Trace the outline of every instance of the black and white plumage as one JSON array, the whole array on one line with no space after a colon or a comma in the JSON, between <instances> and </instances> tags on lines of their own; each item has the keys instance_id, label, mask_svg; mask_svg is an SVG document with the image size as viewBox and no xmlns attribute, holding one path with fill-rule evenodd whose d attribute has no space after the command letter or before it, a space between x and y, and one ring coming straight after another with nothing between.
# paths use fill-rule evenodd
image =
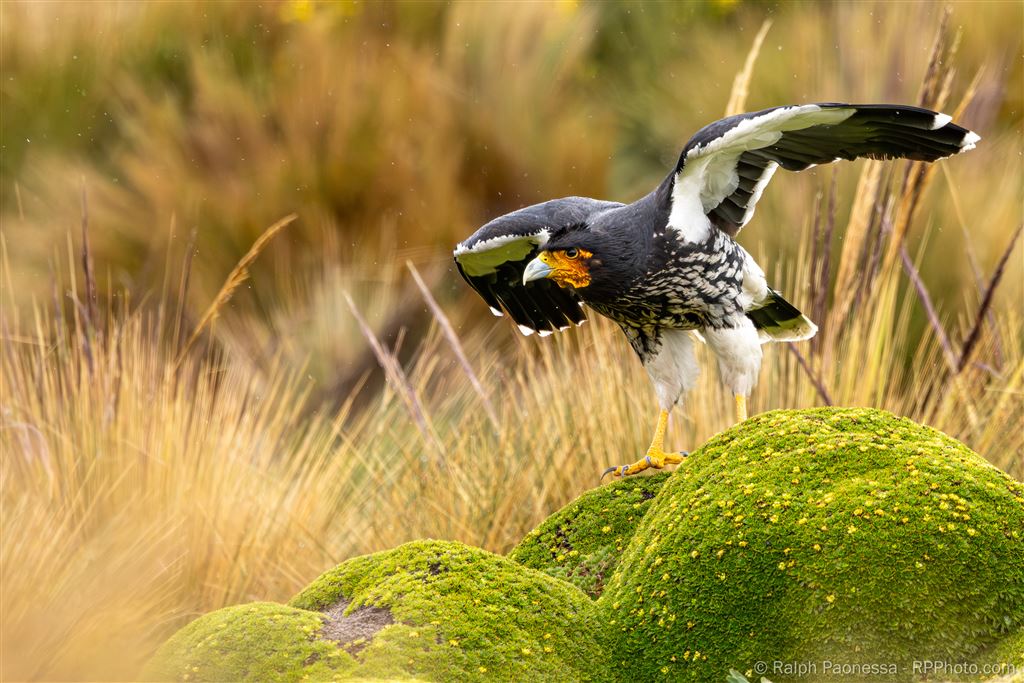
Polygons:
<instances>
[{"instance_id":1,"label":"black and white plumage","mask_svg":"<svg viewBox=\"0 0 1024 683\"><path fill-rule=\"evenodd\" d=\"M752 218L758 200L777 168L796 171L842 159L869 158L932 161L975 148L979 136L953 123L949 116L911 106L826 103L778 107L722 119L698 131L684 147L675 168L653 192L629 205L577 197L549 201L493 219L456 247L454 254L459 271L497 315L505 310L525 333L547 334L584 321L583 304L618 323L651 376L662 409L668 411L697 379L691 331L696 331L718 357L724 380L738 397L750 394L761 363L760 343L773 340L797 341L814 335L816 326L768 286L763 271L734 238Z\"/></svg>"}]
</instances>

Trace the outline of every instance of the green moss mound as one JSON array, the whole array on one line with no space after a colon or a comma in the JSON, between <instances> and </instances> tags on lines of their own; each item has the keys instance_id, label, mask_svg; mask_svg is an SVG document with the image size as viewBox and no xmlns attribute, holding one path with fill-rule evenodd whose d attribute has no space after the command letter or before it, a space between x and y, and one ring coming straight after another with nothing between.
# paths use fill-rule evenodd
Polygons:
<instances>
[{"instance_id":1,"label":"green moss mound","mask_svg":"<svg viewBox=\"0 0 1024 683\"><path fill-rule=\"evenodd\" d=\"M386 552L351 559L318 578L287 605L257 603L226 608L203 616L182 629L163 645L142 673L146 680L208 681L247 680L291 682L300 680L547 681L601 681L610 678L610 664L601 647L605 640L596 604L572 585L488 552L453 542L417 541Z\"/></svg>"},{"instance_id":2,"label":"green moss mound","mask_svg":"<svg viewBox=\"0 0 1024 683\"><path fill-rule=\"evenodd\" d=\"M753 676L757 661L818 662L858 665L886 662L899 668L889 679L907 680L913 660L969 661L1024 623L1024 488L949 436L881 411L860 408L767 412L717 436L687 459L664 485L598 602L614 635L615 668L631 680L722 680L731 668ZM797 678L769 670L765 675L776 683ZM829 680L828 672L818 672L816 680Z\"/></svg>"},{"instance_id":3,"label":"green moss mound","mask_svg":"<svg viewBox=\"0 0 1024 683\"><path fill-rule=\"evenodd\" d=\"M357 666L352 673L368 677L416 677L432 681L568 681L607 680L610 666L602 646L603 632L596 606L585 594L569 584L486 551L451 542L418 541L387 551L350 560L321 576L291 601L291 607L312 611L328 611L343 604L346 616L360 609L386 610L394 622L381 628L354 656Z\"/></svg>"},{"instance_id":4,"label":"green moss mound","mask_svg":"<svg viewBox=\"0 0 1024 683\"><path fill-rule=\"evenodd\" d=\"M270 603L254 603L225 608L200 617L179 631L161 647L147 666L142 676L144 680L169 681L232 681L249 680L291 682L307 677L317 680L331 679L355 670L356 661L335 643L318 637L325 621L321 614Z\"/></svg>"},{"instance_id":5,"label":"green moss mound","mask_svg":"<svg viewBox=\"0 0 1024 683\"><path fill-rule=\"evenodd\" d=\"M519 545L509 553L509 558L519 563L572 583L593 598L600 596L606 582L618 564L620 558L655 496L668 477L668 472L650 476L642 476L616 481L586 493L551 516L527 535Z\"/></svg>"}]
</instances>

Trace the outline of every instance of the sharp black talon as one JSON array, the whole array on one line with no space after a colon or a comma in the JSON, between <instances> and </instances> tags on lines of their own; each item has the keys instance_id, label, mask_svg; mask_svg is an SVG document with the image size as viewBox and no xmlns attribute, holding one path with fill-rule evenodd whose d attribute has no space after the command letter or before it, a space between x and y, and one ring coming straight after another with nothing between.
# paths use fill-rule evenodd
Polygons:
<instances>
[{"instance_id":1,"label":"sharp black talon","mask_svg":"<svg viewBox=\"0 0 1024 683\"><path fill-rule=\"evenodd\" d=\"M622 477L626 476L628 468L631 466L627 465L623 465L622 467L621 465L619 476Z\"/></svg>"},{"instance_id":2,"label":"sharp black talon","mask_svg":"<svg viewBox=\"0 0 1024 683\"><path fill-rule=\"evenodd\" d=\"M601 476L600 481L603 481L604 477L606 476L610 473L615 472L618 468L617 466L613 466L608 468L603 472Z\"/></svg>"},{"instance_id":3,"label":"sharp black talon","mask_svg":"<svg viewBox=\"0 0 1024 683\"><path fill-rule=\"evenodd\" d=\"M681 457L688 457L689 453L688 451L679 451L678 454Z\"/></svg>"}]
</instances>

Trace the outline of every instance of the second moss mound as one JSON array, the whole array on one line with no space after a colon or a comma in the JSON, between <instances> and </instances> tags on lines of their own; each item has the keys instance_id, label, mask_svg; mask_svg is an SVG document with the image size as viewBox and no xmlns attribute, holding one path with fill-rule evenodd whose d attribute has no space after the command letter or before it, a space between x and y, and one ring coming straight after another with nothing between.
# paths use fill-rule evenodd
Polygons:
<instances>
[{"instance_id":1,"label":"second moss mound","mask_svg":"<svg viewBox=\"0 0 1024 683\"><path fill-rule=\"evenodd\" d=\"M574 584L593 598L600 596L607 580L618 565L619 559L669 473L659 473L652 476L641 476L617 481L587 492L549 517L529 534L509 554L510 559Z\"/></svg>"},{"instance_id":2,"label":"second moss mound","mask_svg":"<svg viewBox=\"0 0 1024 683\"><path fill-rule=\"evenodd\" d=\"M255 680L284 683L302 679L327 680L350 673L355 667L355 660L333 642L319 637L325 621L322 615L273 603L260 602L229 607L204 615L181 629L164 644L148 664L142 675L143 680L199 682Z\"/></svg>"},{"instance_id":3,"label":"second moss mound","mask_svg":"<svg viewBox=\"0 0 1024 683\"><path fill-rule=\"evenodd\" d=\"M292 608L333 614L347 629L346 618L375 609L378 623L386 612L388 623L368 638L338 639L341 646L352 652L357 663L351 674L367 677L414 677L432 681L573 681L608 680L610 669L603 645L604 631L595 605L585 594L569 584L486 551L453 542L415 541L392 550L351 559L321 576L291 601Z\"/></svg>"}]
</instances>

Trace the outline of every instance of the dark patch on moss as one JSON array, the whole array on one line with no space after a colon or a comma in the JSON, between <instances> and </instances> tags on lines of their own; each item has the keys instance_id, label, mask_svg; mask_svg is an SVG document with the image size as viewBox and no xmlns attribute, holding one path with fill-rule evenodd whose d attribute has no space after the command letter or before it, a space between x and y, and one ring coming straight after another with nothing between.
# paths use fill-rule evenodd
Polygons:
<instances>
[{"instance_id":1,"label":"dark patch on moss","mask_svg":"<svg viewBox=\"0 0 1024 683\"><path fill-rule=\"evenodd\" d=\"M756 661L892 662L905 667L893 678L906 680L912 660L970 661L981 650L1024 625L1024 487L948 436L881 411L860 408L766 412L715 437L684 462L660 491L598 603L615 635L615 664L633 680L717 680L731 669L750 671Z\"/></svg>"},{"instance_id":2,"label":"dark patch on moss","mask_svg":"<svg viewBox=\"0 0 1024 683\"><path fill-rule=\"evenodd\" d=\"M613 482L586 493L551 516L527 535L519 545L508 554L510 559L574 584L594 599L602 593L606 579L611 575L637 527L669 474L659 473L652 476L640 476Z\"/></svg>"},{"instance_id":3,"label":"dark patch on moss","mask_svg":"<svg viewBox=\"0 0 1024 683\"><path fill-rule=\"evenodd\" d=\"M326 608L322 611L326 619L320 631L321 637L337 642L345 651L352 655L357 655L380 630L395 622L389 609L370 606L363 606L346 614L350 601L342 599Z\"/></svg>"}]
</instances>

